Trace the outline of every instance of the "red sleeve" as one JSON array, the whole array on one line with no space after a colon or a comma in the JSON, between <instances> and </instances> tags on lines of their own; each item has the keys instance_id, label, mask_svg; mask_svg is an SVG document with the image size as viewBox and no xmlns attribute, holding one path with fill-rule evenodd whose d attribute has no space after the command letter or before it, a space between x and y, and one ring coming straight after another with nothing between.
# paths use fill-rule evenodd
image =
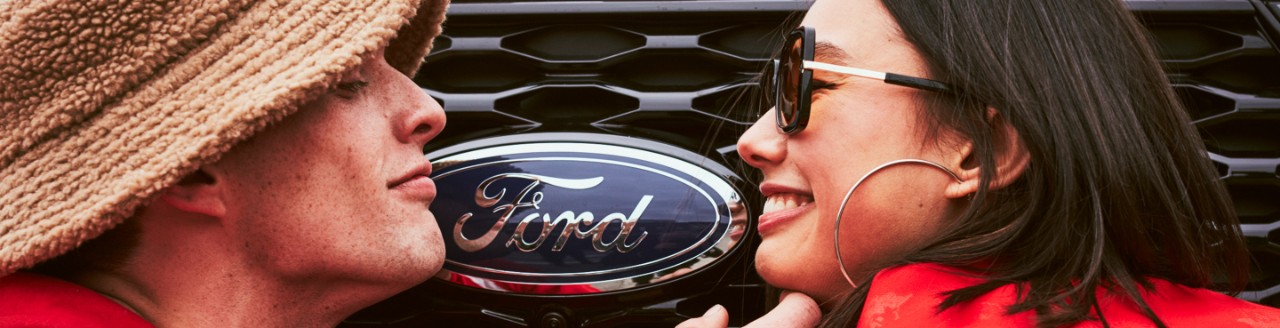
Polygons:
<instances>
[{"instance_id":1,"label":"red sleeve","mask_svg":"<svg viewBox=\"0 0 1280 328\"><path fill-rule=\"evenodd\" d=\"M0 328L18 327L79 328L113 327L126 328L149 328L154 327L137 314L115 302L91 290L71 283L48 277L34 274L20 272L0 277Z\"/></svg>"},{"instance_id":2,"label":"red sleeve","mask_svg":"<svg viewBox=\"0 0 1280 328\"><path fill-rule=\"evenodd\" d=\"M1028 311L1010 316L1004 314L1006 307L1015 301L1015 288L1011 285L998 288L976 299L952 307L941 313L937 313L937 307L945 297L941 293L980 283L980 279L961 275L954 269L932 264L914 264L882 270L874 279L860 318L859 327L961 327L978 326L1001 327L1034 327L1034 312Z\"/></svg>"},{"instance_id":3,"label":"red sleeve","mask_svg":"<svg viewBox=\"0 0 1280 328\"><path fill-rule=\"evenodd\" d=\"M915 264L882 270L874 279L861 315L859 327L1035 327L1035 311L1026 311L1010 315L1004 313L1016 300L1016 288L1012 285L1003 286L973 300L959 304L938 314L937 308L944 298L941 293L981 283L981 278L963 274L958 269L932 264ZM1280 327L1280 309L1252 303L1209 290L1189 287L1159 279L1151 279L1153 289L1141 291L1143 299L1163 322L1169 327ZM1122 294L1098 289L1099 306L1110 327L1150 327L1154 325L1130 298ZM1074 327L1102 327L1098 321L1082 321Z\"/></svg>"},{"instance_id":4,"label":"red sleeve","mask_svg":"<svg viewBox=\"0 0 1280 328\"><path fill-rule=\"evenodd\" d=\"M1193 288L1161 280L1153 280L1153 292L1144 293L1144 299L1158 316L1170 326L1205 327L1280 327L1280 309L1265 306L1245 301L1207 289ZM1136 306L1132 306L1128 316L1137 316ZM1111 309L1107 308L1106 313L1111 320Z\"/></svg>"}]
</instances>

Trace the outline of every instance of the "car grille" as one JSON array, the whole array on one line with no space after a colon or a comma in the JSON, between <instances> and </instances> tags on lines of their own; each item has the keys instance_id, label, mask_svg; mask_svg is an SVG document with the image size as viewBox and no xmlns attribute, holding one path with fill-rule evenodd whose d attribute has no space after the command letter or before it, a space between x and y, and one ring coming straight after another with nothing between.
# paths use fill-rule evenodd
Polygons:
<instances>
[{"instance_id":1,"label":"car grille","mask_svg":"<svg viewBox=\"0 0 1280 328\"><path fill-rule=\"evenodd\" d=\"M428 151L480 138L548 132L591 133L651 140L701 154L735 171L748 181L757 181L752 170L739 160L734 146L738 135L756 118L752 80L768 58L784 28L808 3L804 1L538 2L515 1L501 2L453 1L444 32L416 81L445 107L449 126L428 147ZM1238 297L1280 307L1280 134L1280 56L1270 40L1277 36L1279 4L1247 1L1131 1L1127 3L1152 31L1176 89L1186 104L1234 201L1255 260L1248 291ZM749 240L739 256L699 275L683 278L697 283L679 288L651 288L606 295L542 297L505 295L455 288L432 281L352 317L345 325L440 326L466 325L591 326L626 327L672 326L682 320L675 314L697 316L711 304L725 304L735 316L733 323L759 316L776 295L755 274L749 262L754 246ZM760 203L753 186L744 186L745 201L757 212Z\"/></svg>"},{"instance_id":2,"label":"car grille","mask_svg":"<svg viewBox=\"0 0 1280 328\"><path fill-rule=\"evenodd\" d=\"M1272 306L1280 306L1280 204L1280 63L1274 40L1280 27L1276 20L1280 2L1267 3L1243 1L1199 2L1188 3L1146 1L1129 3L1153 32L1168 72L1194 123L1204 139L1209 153L1233 200L1254 260L1249 289L1238 297Z\"/></svg>"}]
</instances>

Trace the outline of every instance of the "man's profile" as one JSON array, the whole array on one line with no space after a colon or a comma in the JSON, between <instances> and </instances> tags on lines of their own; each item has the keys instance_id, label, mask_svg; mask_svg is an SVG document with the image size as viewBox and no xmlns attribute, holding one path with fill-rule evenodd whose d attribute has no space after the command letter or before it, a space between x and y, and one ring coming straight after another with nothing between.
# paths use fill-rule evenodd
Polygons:
<instances>
[{"instance_id":1,"label":"man's profile","mask_svg":"<svg viewBox=\"0 0 1280 328\"><path fill-rule=\"evenodd\" d=\"M148 1L20 0L0 4L0 221L0 327L55 327L332 326L356 311L424 281L438 271L444 259L442 239L428 207L436 192L422 147L445 127L444 110L411 80L441 26L447 0L354 1Z\"/></svg>"}]
</instances>

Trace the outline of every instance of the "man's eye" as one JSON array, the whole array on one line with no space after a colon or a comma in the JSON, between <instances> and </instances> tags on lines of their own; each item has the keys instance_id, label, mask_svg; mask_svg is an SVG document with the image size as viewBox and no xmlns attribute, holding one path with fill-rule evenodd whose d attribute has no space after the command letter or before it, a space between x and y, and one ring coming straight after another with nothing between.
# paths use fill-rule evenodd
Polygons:
<instances>
[{"instance_id":1,"label":"man's eye","mask_svg":"<svg viewBox=\"0 0 1280 328\"><path fill-rule=\"evenodd\" d=\"M337 84L335 88L339 91L346 96L353 96L357 94L362 90L370 84L366 81L358 80L355 81L341 82Z\"/></svg>"}]
</instances>

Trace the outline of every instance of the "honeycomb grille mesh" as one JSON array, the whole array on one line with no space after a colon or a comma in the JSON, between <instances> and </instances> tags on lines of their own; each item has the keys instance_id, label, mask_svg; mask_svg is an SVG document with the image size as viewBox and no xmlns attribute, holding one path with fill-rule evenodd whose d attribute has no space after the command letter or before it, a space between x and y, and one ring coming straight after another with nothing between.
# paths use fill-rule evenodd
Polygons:
<instances>
[{"instance_id":1,"label":"honeycomb grille mesh","mask_svg":"<svg viewBox=\"0 0 1280 328\"><path fill-rule=\"evenodd\" d=\"M656 140L693 150L719 149L735 144L737 133L754 120L755 111L734 111L731 105L755 98L741 96L755 86L750 83L767 59L781 22L791 14L787 11L753 12L743 16L714 13L617 17L609 14L564 17L564 15L528 16L509 24L494 24L492 17L452 16L417 81L444 105L450 122L437 144L446 145L501 133L540 132L590 132L633 136Z\"/></svg>"}]
</instances>

